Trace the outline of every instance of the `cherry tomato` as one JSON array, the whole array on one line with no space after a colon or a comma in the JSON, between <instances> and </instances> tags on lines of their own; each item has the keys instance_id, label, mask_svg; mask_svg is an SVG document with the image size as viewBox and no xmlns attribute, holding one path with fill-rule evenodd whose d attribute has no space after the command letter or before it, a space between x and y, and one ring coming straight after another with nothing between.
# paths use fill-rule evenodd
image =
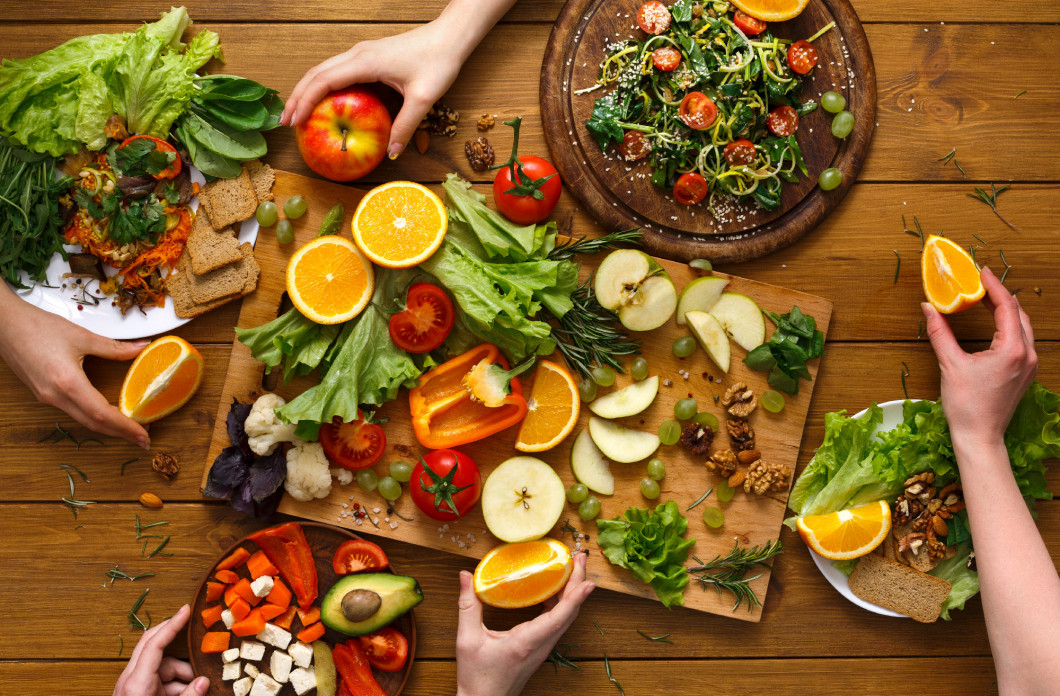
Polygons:
<instances>
[{"instance_id":1,"label":"cherry tomato","mask_svg":"<svg viewBox=\"0 0 1060 696\"><path fill-rule=\"evenodd\" d=\"M753 164L756 158L756 153L754 145L751 141L745 139L742 139L729 143L724 150L724 156L730 165L735 166Z\"/></svg>"},{"instance_id":2,"label":"cherry tomato","mask_svg":"<svg viewBox=\"0 0 1060 696\"><path fill-rule=\"evenodd\" d=\"M544 220L552 213L559 199L562 187L559 175L552 164L542 158L534 156L520 156L518 159L526 176L533 180L549 177L537 190L544 196L540 199L533 196L507 192L516 187L511 178L511 166L499 169L493 184L494 199L500 212L511 221L521 225L535 224Z\"/></svg>"},{"instance_id":3,"label":"cherry tomato","mask_svg":"<svg viewBox=\"0 0 1060 696\"><path fill-rule=\"evenodd\" d=\"M627 161L635 161L641 159L649 154L652 148L646 137L642 132L634 130L625 131L623 142L618 148L621 155Z\"/></svg>"},{"instance_id":4,"label":"cherry tomato","mask_svg":"<svg viewBox=\"0 0 1060 696\"><path fill-rule=\"evenodd\" d=\"M808 74L818 62L818 53L811 43L805 40L798 40L789 47L787 54L787 61L790 68L795 72L799 74Z\"/></svg>"},{"instance_id":5,"label":"cherry tomato","mask_svg":"<svg viewBox=\"0 0 1060 696\"><path fill-rule=\"evenodd\" d=\"M409 289L405 304L405 309L391 316L389 323L389 334L395 345L404 350L413 353L425 353L440 347L451 331L454 323L455 313L453 304L449 297L442 289L431 283L421 282L412 285Z\"/></svg>"},{"instance_id":6,"label":"cherry tomato","mask_svg":"<svg viewBox=\"0 0 1060 696\"><path fill-rule=\"evenodd\" d=\"M481 496L482 479L479 469L472 459L463 453L450 449L430 451L414 468L409 487L410 494L417 507L428 516L436 520L447 521L457 520L475 507Z\"/></svg>"},{"instance_id":7,"label":"cherry tomato","mask_svg":"<svg viewBox=\"0 0 1060 696\"><path fill-rule=\"evenodd\" d=\"M405 665L408 654L408 642L404 635L392 627L386 627L378 631L357 637L360 645L372 667L383 672L399 672Z\"/></svg>"},{"instance_id":8,"label":"cherry tomato","mask_svg":"<svg viewBox=\"0 0 1060 696\"><path fill-rule=\"evenodd\" d=\"M787 106L782 106L775 109L768 114L766 120L766 124L769 130L775 135L782 137L787 137L794 134L798 128L798 115L794 108Z\"/></svg>"},{"instance_id":9,"label":"cherry tomato","mask_svg":"<svg viewBox=\"0 0 1060 696\"><path fill-rule=\"evenodd\" d=\"M735 13L733 23L748 36L755 36L765 31L768 24L764 21L751 16L741 11L737 10Z\"/></svg>"},{"instance_id":10,"label":"cherry tomato","mask_svg":"<svg viewBox=\"0 0 1060 696\"><path fill-rule=\"evenodd\" d=\"M662 2L656 1L642 3L637 14L637 21L641 29L647 33L656 35L664 33L669 27L671 22L671 15L669 10Z\"/></svg>"},{"instance_id":11,"label":"cherry tomato","mask_svg":"<svg viewBox=\"0 0 1060 696\"><path fill-rule=\"evenodd\" d=\"M653 63L656 68L662 71L671 71L677 68L680 63L682 55L681 52L671 47L663 47L654 50L652 54Z\"/></svg>"},{"instance_id":12,"label":"cherry tomato","mask_svg":"<svg viewBox=\"0 0 1060 696\"><path fill-rule=\"evenodd\" d=\"M182 164L178 153L175 147L166 141L152 136L144 135L135 135L125 139L117 149L121 149L127 146L134 141L145 139L154 143L156 150L164 154L173 153L174 157L173 161L166 167L157 174L151 175L156 179L171 179L175 177L180 173Z\"/></svg>"},{"instance_id":13,"label":"cherry tomato","mask_svg":"<svg viewBox=\"0 0 1060 696\"><path fill-rule=\"evenodd\" d=\"M674 187L673 194L677 201L685 205L693 205L698 203L704 199L708 192L709 188L707 183L703 176L695 172L688 172L679 177Z\"/></svg>"},{"instance_id":14,"label":"cherry tomato","mask_svg":"<svg viewBox=\"0 0 1060 696\"><path fill-rule=\"evenodd\" d=\"M694 91L687 94L682 100L679 107L679 117L688 127L697 130L703 130L710 127L716 120L718 111L714 102L703 92Z\"/></svg>"},{"instance_id":15,"label":"cherry tomato","mask_svg":"<svg viewBox=\"0 0 1060 696\"><path fill-rule=\"evenodd\" d=\"M350 470L360 470L371 466L382 457L386 446L386 436L381 426L365 421L359 410L357 420L350 422L343 422L337 418L331 423L322 424L319 433L319 440L328 458L335 463Z\"/></svg>"},{"instance_id":16,"label":"cherry tomato","mask_svg":"<svg viewBox=\"0 0 1060 696\"><path fill-rule=\"evenodd\" d=\"M388 558L381 548L372 542L361 539L346 541L338 547L333 558L333 569L336 574L341 575L366 571L377 571L385 569L389 566Z\"/></svg>"}]
</instances>

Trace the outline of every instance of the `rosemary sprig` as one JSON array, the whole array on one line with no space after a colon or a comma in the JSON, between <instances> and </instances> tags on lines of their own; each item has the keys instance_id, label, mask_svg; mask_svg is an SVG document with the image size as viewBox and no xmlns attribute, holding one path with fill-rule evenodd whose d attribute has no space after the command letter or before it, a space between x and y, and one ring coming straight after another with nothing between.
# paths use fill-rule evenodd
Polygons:
<instances>
[{"instance_id":1,"label":"rosemary sprig","mask_svg":"<svg viewBox=\"0 0 1060 696\"><path fill-rule=\"evenodd\" d=\"M162 538L162 535L144 535L143 530L163 525L169 524L169 521L162 521L146 524L142 524L138 514L135 515L135 527L136 539L139 540L146 537L151 537Z\"/></svg>"},{"instance_id":2,"label":"rosemary sprig","mask_svg":"<svg viewBox=\"0 0 1060 696\"><path fill-rule=\"evenodd\" d=\"M75 519L77 519L77 507L85 507L97 503L94 501L86 501L63 497L62 502L69 507L73 514Z\"/></svg>"},{"instance_id":3,"label":"rosemary sprig","mask_svg":"<svg viewBox=\"0 0 1060 696\"><path fill-rule=\"evenodd\" d=\"M920 340L924 336L925 328L923 324L922 320L918 320L917 324L918 326L918 332L916 340Z\"/></svg>"},{"instance_id":4,"label":"rosemary sprig","mask_svg":"<svg viewBox=\"0 0 1060 696\"><path fill-rule=\"evenodd\" d=\"M145 624L139 617L138 613L142 606L149 592L149 588L144 590L135 602L127 615L131 628L139 628L145 632L149 627L150 623Z\"/></svg>"},{"instance_id":5,"label":"rosemary sprig","mask_svg":"<svg viewBox=\"0 0 1060 696\"><path fill-rule=\"evenodd\" d=\"M1013 97L1014 99L1018 99L1021 96L1027 93L1027 90L1022 90Z\"/></svg>"},{"instance_id":6,"label":"rosemary sprig","mask_svg":"<svg viewBox=\"0 0 1060 696\"><path fill-rule=\"evenodd\" d=\"M1000 254L1001 261L1005 264L1005 268L1002 276L999 281L1003 284L1008 274L1012 267L1007 261L1004 254L1003 250L999 250Z\"/></svg>"},{"instance_id":7,"label":"rosemary sprig","mask_svg":"<svg viewBox=\"0 0 1060 696\"><path fill-rule=\"evenodd\" d=\"M896 257L897 261L893 282L896 285L898 281L901 264L901 258L897 250L892 249L892 250Z\"/></svg>"},{"instance_id":8,"label":"rosemary sprig","mask_svg":"<svg viewBox=\"0 0 1060 696\"><path fill-rule=\"evenodd\" d=\"M156 555L167 556L172 556L172 553L165 553L162 551L166 546L169 542L171 538L170 536L166 536L153 551L152 551L145 557L149 559Z\"/></svg>"},{"instance_id":9,"label":"rosemary sprig","mask_svg":"<svg viewBox=\"0 0 1060 696\"><path fill-rule=\"evenodd\" d=\"M88 479L86 474L76 467L72 465L66 464L60 464L59 466L68 471L66 472L72 471L76 473L81 476L82 480L86 483L90 483L90 480Z\"/></svg>"},{"instance_id":10,"label":"rosemary sprig","mask_svg":"<svg viewBox=\"0 0 1060 696\"><path fill-rule=\"evenodd\" d=\"M903 227L903 231L914 236L918 236L921 241L921 250L923 250L925 242L925 239L923 231L917 217L913 215L913 221L917 231L909 230L904 214L902 215Z\"/></svg>"},{"instance_id":11,"label":"rosemary sprig","mask_svg":"<svg viewBox=\"0 0 1060 696\"><path fill-rule=\"evenodd\" d=\"M979 241L984 245L988 244L978 235L974 233L973 232L972 236Z\"/></svg>"},{"instance_id":12,"label":"rosemary sprig","mask_svg":"<svg viewBox=\"0 0 1060 696\"><path fill-rule=\"evenodd\" d=\"M594 621L596 620L592 620L592 623L601 636L605 636L605 633L601 627Z\"/></svg>"},{"instance_id":13,"label":"rosemary sprig","mask_svg":"<svg viewBox=\"0 0 1060 696\"><path fill-rule=\"evenodd\" d=\"M643 637L651 641L655 642L659 642L666 643L672 645L674 644L672 640L669 639L670 633L665 634L658 636L650 636L643 632L638 629L637 632Z\"/></svg>"},{"instance_id":14,"label":"rosemary sprig","mask_svg":"<svg viewBox=\"0 0 1060 696\"><path fill-rule=\"evenodd\" d=\"M124 649L124 645L123 636L119 634L119 655L117 656L121 657Z\"/></svg>"},{"instance_id":15,"label":"rosemary sprig","mask_svg":"<svg viewBox=\"0 0 1060 696\"><path fill-rule=\"evenodd\" d=\"M955 165L962 174L963 178L966 179L968 178L966 171L963 168L959 163L958 161L954 160Z\"/></svg>"},{"instance_id":16,"label":"rosemary sprig","mask_svg":"<svg viewBox=\"0 0 1060 696\"><path fill-rule=\"evenodd\" d=\"M691 510L703 502L710 494L713 490L713 487L710 487L705 493L686 509L686 512Z\"/></svg>"},{"instance_id":17,"label":"rosemary sprig","mask_svg":"<svg viewBox=\"0 0 1060 696\"><path fill-rule=\"evenodd\" d=\"M579 254L594 254L615 249L618 244L640 245L642 234L640 228L633 228L614 232L595 238L580 237L575 240L572 235L563 243L556 246L547 256L552 260L568 260Z\"/></svg>"},{"instance_id":18,"label":"rosemary sprig","mask_svg":"<svg viewBox=\"0 0 1060 696\"><path fill-rule=\"evenodd\" d=\"M902 363L903 369L901 373L901 382L904 394L906 399L909 399L908 389L907 391L906 377L910 375L909 369L907 364L903 361Z\"/></svg>"},{"instance_id":19,"label":"rosemary sprig","mask_svg":"<svg viewBox=\"0 0 1060 696\"><path fill-rule=\"evenodd\" d=\"M763 546L740 548L738 541L726 556L718 556L706 563L693 556L698 565L687 567L688 572L693 579L700 581L705 589L712 585L720 594L723 590L731 592L737 599L731 611L735 610L746 600L749 612L762 604L750 585L751 582L761 577L761 573L750 577L745 577L747 572L756 565L771 567L766 561L782 553L783 549L782 542L778 539Z\"/></svg>"},{"instance_id":20,"label":"rosemary sprig","mask_svg":"<svg viewBox=\"0 0 1060 696\"><path fill-rule=\"evenodd\" d=\"M558 668L561 667L577 671L581 669L572 659L568 658L567 654L571 648L578 647L578 644L564 644L553 649L546 658L546 662L552 663L555 671L558 673ZM560 648L565 649L561 652Z\"/></svg>"},{"instance_id":21,"label":"rosemary sprig","mask_svg":"<svg viewBox=\"0 0 1060 696\"><path fill-rule=\"evenodd\" d=\"M74 443L78 451L82 445L92 441L103 446L102 440L94 438L88 438L78 441L70 432L65 429L56 421L55 426L52 432L39 439L36 444L47 442L50 444L55 444L64 440L68 440Z\"/></svg>"},{"instance_id":22,"label":"rosemary sprig","mask_svg":"<svg viewBox=\"0 0 1060 696\"><path fill-rule=\"evenodd\" d=\"M114 580L119 579L125 579L132 581L147 577L153 577L155 573L142 573L135 575L130 575L120 570L116 564L115 567L106 571L106 575L110 578L110 584L113 584Z\"/></svg>"},{"instance_id":23,"label":"rosemary sprig","mask_svg":"<svg viewBox=\"0 0 1060 696\"><path fill-rule=\"evenodd\" d=\"M630 337L616 326L618 319L613 313L603 308L596 299L590 277L571 294L572 306L552 329L552 336L556 341L557 347L569 366L576 370L583 378L588 378L593 366L608 366L620 373L626 372L620 357L641 353L641 346L639 341Z\"/></svg>"},{"instance_id":24,"label":"rosemary sprig","mask_svg":"<svg viewBox=\"0 0 1060 696\"><path fill-rule=\"evenodd\" d=\"M626 696L625 692L623 688L619 682L613 677L609 660L605 654L604 659L605 670L609 681L614 684L622 696Z\"/></svg>"},{"instance_id":25,"label":"rosemary sprig","mask_svg":"<svg viewBox=\"0 0 1060 696\"><path fill-rule=\"evenodd\" d=\"M1020 228L1014 225L1002 216L997 208L997 197L1012 187L1008 184L999 189L991 182L991 193L988 194L982 187L974 187L974 193L965 194L988 205L994 212L1000 220L1013 230L1020 231Z\"/></svg>"},{"instance_id":26,"label":"rosemary sprig","mask_svg":"<svg viewBox=\"0 0 1060 696\"><path fill-rule=\"evenodd\" d=\"M957 150L953 148L950 153L939 158L938 157L936 161L942 162L943 164L947 164L954 158Z\"/></svg>"},{"instance_id":27,"label":"rosemary sprig","mask_svg":"<svg viewBox=\"0 0 1060 696\"><path fill-rule=\"evenodd\" d=\"M125 469L127 465L136 462L143 460L141 457L137 457L128 460L124 462L120 465L120 475L123 476Z\"/></svg>"}]
</instances>

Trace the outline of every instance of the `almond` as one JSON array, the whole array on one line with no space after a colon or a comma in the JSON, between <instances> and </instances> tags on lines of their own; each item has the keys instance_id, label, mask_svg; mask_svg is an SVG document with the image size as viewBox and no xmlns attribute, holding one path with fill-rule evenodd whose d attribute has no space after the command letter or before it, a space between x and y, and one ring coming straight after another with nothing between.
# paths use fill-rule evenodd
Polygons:
<instances>
[{"instance_id":1,"label":"almond","mask_svg":"<svg viewBox=\"0 0 1060 696\"><path fill-rule=\"evenodd\" d=\"M149 492L145 492L140 495L139 503L148 508L155 509L159 509L163 507L164 503L156 494Z\"/></svg>"},{"instance_id":2,"label":"almond","mask_svg":"<svg viewBox=\"0 0 1060 696\"><path fill-rule=\"evenodd\" d=\"M755 449L750 450L745 450L737 453L737 458L740 463L744 465L749 465L761 458L760 452Z\"/></svg>"},{"instance_id":3,"label":"almond","mask_svg":"<svg viewBox=\"0 0 1060 696\"><path fill-rule=\"evenodd\" d=\"M430 134L428 130L424 129L420 129L415 132L413 140L414 140L414 145L416 149L420 154L424 154L428 151L430 143Z\"/></svg>"},{"instance_id":4,"label":"almond","mask_svg":"<svg viewBox=\"0 0 1060 696\"><path fill-rule=\"evenodd\" d=\"M932 525L935 532L938 537L944 537L948 536L948 527L944 519L938 516L932 517Z\"/></svg>"},{"instance_id":5,"label":"almond","mask_svg":"<svg viewBox=\"0 0 1060 696\"><path fill-rule=\"evenodd\" d=\"M736 488L741 485L745 481L746 477L746 472L742 471L737 471L731 475L728 480L727 483L730 488Z\"/></svg>"}]
</instances>

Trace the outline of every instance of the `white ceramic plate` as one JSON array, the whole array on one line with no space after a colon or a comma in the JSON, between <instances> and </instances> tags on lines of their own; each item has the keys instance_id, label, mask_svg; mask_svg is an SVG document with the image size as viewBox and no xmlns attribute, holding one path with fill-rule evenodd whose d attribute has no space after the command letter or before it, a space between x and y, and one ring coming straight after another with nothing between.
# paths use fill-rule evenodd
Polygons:
<instances>
[{"instance_id":1,"label":"white ceramic plate","mask_svg":"<svg viewBox=\"0 0 1060 696\"><path fill-rule=\"evenodd\" d=\"M67 279L67 290L61 289L63 283L62 274L69 272L69 264L57 253L53 257L46 271L46 284L56 287L48 288L36 283L29 291L12 288L18 296L37 307L65 318L97 334L114 339L137 339L169 332L191 320L177 317L174 310L172 298L167 295L165 307L149 307L141 311L135 308L131 309L123 316L117 306L112 306L108 297L95 306L82 303L82 309L78 311L78 303L74 300L73 279ZM254 216L240 224L239 242L255 242L259 227ZM201 185L206 181L197 168L190 167L191 179ZM80 251L80 245L66 245L67 250L75 253ZM118 270L105 265L104 268L108 275L114 275ZM198 197L191 200L192 210L198 210ZM93 294L99 294L96 282L90 281ZM31 284L24 275L22 281L26 286Z\"/></svg>"}]
</instances>

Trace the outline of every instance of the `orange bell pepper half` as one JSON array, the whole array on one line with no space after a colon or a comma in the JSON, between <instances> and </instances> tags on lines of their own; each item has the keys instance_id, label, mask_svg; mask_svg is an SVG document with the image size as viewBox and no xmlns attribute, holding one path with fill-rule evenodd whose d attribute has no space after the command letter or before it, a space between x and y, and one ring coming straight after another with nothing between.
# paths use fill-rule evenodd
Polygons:
<instances>
[{"instance_id":1,"label":"orange bell pepper half","mask_svg":"<svg viewBox=\"0 0 1060 696\"><path fill-rule=\"evenodd\" d=\"M528 411L522 388L516 376L532 365L532 358L510 371L507 362L497 347L491 344L483 344L425 373L409 394L411 416L414 433L422 446L434 449L443 449L484 439L521 421Z\"/></svg>"}]
</instances>

